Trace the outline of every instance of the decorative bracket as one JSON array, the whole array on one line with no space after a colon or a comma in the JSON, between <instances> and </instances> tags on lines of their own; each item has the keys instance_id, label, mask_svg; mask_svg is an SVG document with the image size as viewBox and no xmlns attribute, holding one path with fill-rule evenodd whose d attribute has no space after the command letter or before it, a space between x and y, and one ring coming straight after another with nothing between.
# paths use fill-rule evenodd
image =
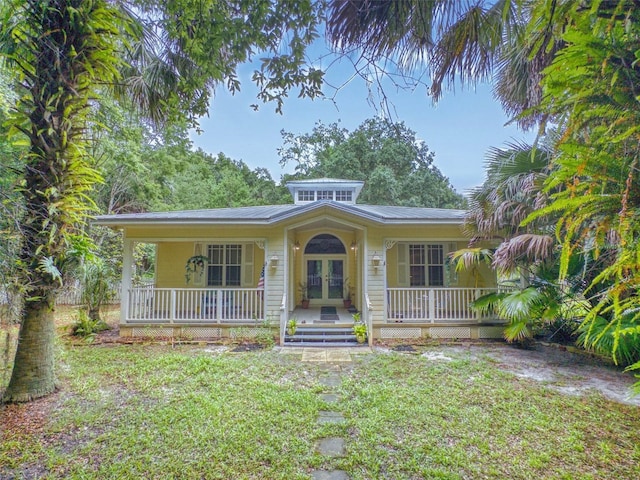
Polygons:
<instances>
[{"instance_id":1,"label":"decorative bracket","mask_svg":"<svg viewBox=\"0 0 640 480\"><path fill-rule=\"evenodd\" d=\"M265 241L263 240L254 240L255 243L257 247L263 250L265 249Z\"/></svg>"},{"instance_id":2,"label":"decorative bracket","mask_svg":"<svg viewBox=\"0 0 640 480\"><path fill-rule=\"evenodd\" d=\"M397 241L395 240L385 240L384 242L384 246L386 250L389 250L394 247L397 243Z\"/></svg>"}]
</instances>

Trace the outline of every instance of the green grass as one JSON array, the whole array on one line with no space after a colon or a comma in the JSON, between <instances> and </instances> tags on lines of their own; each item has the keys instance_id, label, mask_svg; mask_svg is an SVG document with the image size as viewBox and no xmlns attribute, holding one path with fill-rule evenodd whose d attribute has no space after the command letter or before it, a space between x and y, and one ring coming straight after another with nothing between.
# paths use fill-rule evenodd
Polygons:
<instances>
[{"instance_id":1,"label":"green grass","mask_svg":"<svg viewBox=\"0 0 640 480\"><path fill-rule=\"evenodd\" d=\"M124 345L73 346L63 341L57 350L61 391L56 394L44 430L30 435L5 435L0 444L0 479L38 471L38 478L118 479L123 478L166 479L309 479L311 469L344 469L352 479L491 478L582 478L605 479L640 478L640 447L637 440L640 423L638 408L611 402L598 395L580 397L563 395L540 384L504 373L488 360L467 358L460 352L452 362L435 362L416 355L393 354L360 356L341 373L343 383L336 390L342 400L337 404L324 404L318 394L332 390L319 382L328 371L323 365L299 363L299 357L271 352L216 354L200 346ZM318 439L335 435L346 438L347 456L337 459L323 458L313 450ZM319 410L339 410L348 420L343 425L317 425Z\"/></svg>"}]
</instances>

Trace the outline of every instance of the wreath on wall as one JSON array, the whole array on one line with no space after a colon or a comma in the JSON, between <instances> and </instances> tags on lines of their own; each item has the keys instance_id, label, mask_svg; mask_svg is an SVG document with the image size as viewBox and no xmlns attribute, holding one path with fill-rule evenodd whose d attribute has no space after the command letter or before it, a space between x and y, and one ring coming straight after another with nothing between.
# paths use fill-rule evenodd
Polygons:
<instances>
[{"instance_id":1,"label":"wreath on wall","mask_svg":"<svg viewBox=\"0 0 640 480\"><path fill-rule=\"evenodd\" d=\"M185 275L186 283L189 284L192 278L192 277L198 280L202 279L204 272L206 266L208 262L208 257L203 255L194 255L187 260L185 267Z\"/></svg>"}]
</instances>

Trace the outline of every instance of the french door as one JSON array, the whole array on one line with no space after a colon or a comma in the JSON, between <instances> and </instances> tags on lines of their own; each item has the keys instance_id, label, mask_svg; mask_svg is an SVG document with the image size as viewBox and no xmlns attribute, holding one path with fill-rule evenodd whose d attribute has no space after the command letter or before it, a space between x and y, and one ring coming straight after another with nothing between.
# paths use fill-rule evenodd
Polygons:
<instances>
[{"instance_id":1,"label":"french door","mask_svg":"<svg viewBox=\"0 0 640 480\"><path fill-rule=\"evenodd\" d=\"M334 256L328 257L326 256L306 257L306 278L307 282L309 299L316 305L338 305L342 303L344 287L345 258L338 258Z\"/></svg>"}]
</instances>

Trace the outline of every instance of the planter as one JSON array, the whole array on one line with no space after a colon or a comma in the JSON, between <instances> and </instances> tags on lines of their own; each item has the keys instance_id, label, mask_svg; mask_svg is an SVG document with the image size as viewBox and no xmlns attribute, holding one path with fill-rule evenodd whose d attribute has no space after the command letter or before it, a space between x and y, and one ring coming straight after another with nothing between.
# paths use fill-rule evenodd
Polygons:
<instances>
[{"instance_id":1,"label":"planter","mask_svg":"<svg viewBox=\"0 0 640 480\"><path fill-rule=\"evenodd\" d=\"M359 343L365 343L366 339L366 335L356 335L356 341Z\"/></svg>"},{"instance_id":2,"label":"planter","mask_svg":"<svg viewBox=\"0 0 640 480\"><path fill-rule=\"evenodd\" d=\"M286 329L287 335L291 336L295 335L296 329L297 328L290 328L290 327Z\"/></svg>"},{"instance_id":3,"label":"planter","mask_svg":"<svg viewBox=\"0 0 640 480\"><path fill-rule=\"evenodd\" d=\"M309 307L309 300L302 300L301 305L303 309L308 309Z\"/></svg>"},{"instance_id":4,"label":"planter","mask_svg":"<svg viewBox=\"0 0 640 480\"><path fill-rule=\"evenodd\" d=\"M345 308L347 309L351 307L352 301L349 299L343 299L343 303L344 307Z\"/></svg>"}]
</instances>

